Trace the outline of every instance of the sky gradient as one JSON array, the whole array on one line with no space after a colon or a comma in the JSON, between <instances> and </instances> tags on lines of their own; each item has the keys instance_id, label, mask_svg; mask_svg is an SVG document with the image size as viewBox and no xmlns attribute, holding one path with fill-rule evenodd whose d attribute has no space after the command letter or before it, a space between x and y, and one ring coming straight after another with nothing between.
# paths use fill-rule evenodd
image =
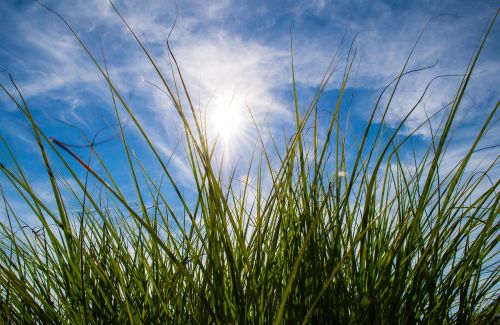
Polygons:
<instances>
[{"instance_id":1,"label":"sky gradient","mask_svg":"<svg viewBox=\"0 0 500 325\"><path fill-rule=\"evenodd\" d=\"M302 110L306 108L338 48L338 62L344 62L354 35L361 32L356 40L357 56L355 63L357 78L348 85L349 95L354 94L348 132L355 140L357 131L365 124L378 94L399 72L420 32L428 25L409 63L409 70L433 65L433 68L404 79L386 118L388 128L396 126L421 95L428 82L435 76L446 74L463 74L481 36L497 9L497 1L225 1L114 1L115 5L164 70L169 71L169 61L165 41L177 14L176 24L171 36L172 48L196 105L208 115L220 108L250 109L259 125L268 125L272 133L283 134L293 123L293 105L290 43L292 38L295 73ZM35 2L6 0L0 4L0 82L10 89L9 72L30 104L36 119L48 135L69 143L82 143L83 135L68 122L90 137L99 130L113 125L114 112L108 87L87 55L61 20ZM170 166L179 180L188 190L192 185L182 152L178 150L179 132L176 112L166 96L154 86L159 84L158 78L138 45L107 1L42 1L67 20L101 63L106 59L111 78L136 113L163 156L172 157ZM500 74L500 27L495 26L484 50L463 102L457 122L460 126L447 156L450 168L455 164L500 96L499 78ZM29 127L6 96L0 96L0 130L42 191L48 186ZM410 118L401 132L406 134L451 100L460 82L460 77L450 77L434 81L422 104ZM255 145L255 133L249 125L242 125L238 139L228 144L231 161L247 162ZM320 118L326 119L334 104L340 86L341 74L335 74L319 106ZM105 160L111 161L119 178L127 179L127 175L120 175L120 169L126 170L126 162L112 160L119 148L111 141L102 145ZM473 166L498 157L498 148L492 148L475 155ZM479 148L497 146L498 123L494 124ZM430 128L421 128L414 137L416 145L428 145L431 135ZM140 154L143 143L134 137L136 130L130 126L125 130ZM110 128L99 136L105 138L113 134ZM491 172L494 179L499 177L497 168ZM89 152L82 149L77 152L84 156Z\"/></svg>"}]
</instances>

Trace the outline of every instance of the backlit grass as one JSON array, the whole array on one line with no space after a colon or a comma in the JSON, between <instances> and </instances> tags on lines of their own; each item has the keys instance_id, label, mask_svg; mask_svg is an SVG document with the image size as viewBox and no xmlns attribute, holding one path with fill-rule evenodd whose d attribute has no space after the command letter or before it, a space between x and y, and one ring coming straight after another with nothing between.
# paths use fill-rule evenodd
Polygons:
<instances>
[{"instance_id":1,"label":"backlit grass","mask_svg":"<svg viewBox=\"0 0 500 325\"><path fill-rule=\"evenodd\" d=\"M108 73L107 67L92 53L63 19L106 81L116 113L117 139L122 143L122 156L135 191L134 206L113 176L114 166L106 165L92 139L87 139L91 157L81 157L60 139L50 138L38 123L13 78L11 85L0 85L5 95L25 118L35 138L50 182L52 203L47 203L35 189L2 133L1 164L2 221L0 225L0 319L6 323L177 323L295 324L300 323L490 323L498 313L498 245L499 181L487 175L498 166L498 156L487 166L471 172L470 160L477 154L478 144L498 118L498 105L485 109L484 121L459 163L443 172L444 157L456 131L456 117L461 108L462 99L495 19L473 55L451 103L418 127L428 129L430 120L439 120L425 149L411 152L409 144L414 133L401 132L407 119L415 112L425 93L395 129L383 122L401 81L422 69L408 70L407 62L375 102L365 128L357 131L356 152L346 152L346 129L340 113L351 99L345 91L356 82L356 49L353 41L347 57L334 58L309 106L303 108L293 80L295 129L284 143L271 135L265 126L255 124L259 137L249 166L238 167L255 173L250 182L223 172L216 142L209 142L205 122L200 119L174 56L168 78L134 32L128 28L157 74L182 124L182 143L196 188L195 195L186 194L166 158L159 151ZM340 76L339 96L331 105L330 119L326 125L319 125L317 104L333 75ZM154 170L136 156L124 130L123 112L158 163ZM12 201L4 194L7 189L14 190L35 217L37 225L26 225ZM69 212L68 206L76 201L80 212ZM412 165L404 158L408 152L415 155ZM57 176L63 171L71 177L63 179ZM157 181L158 167L163 177Z\"/></svg>"}]
</instances>

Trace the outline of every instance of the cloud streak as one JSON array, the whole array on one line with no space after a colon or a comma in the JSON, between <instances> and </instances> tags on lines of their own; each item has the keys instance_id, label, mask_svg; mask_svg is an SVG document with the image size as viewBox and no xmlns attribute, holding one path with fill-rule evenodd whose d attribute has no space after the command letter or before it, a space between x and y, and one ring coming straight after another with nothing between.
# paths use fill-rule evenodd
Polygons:
<instances>
[{"instance_id":1,"label":"cloud streak","mask_svg":"<svg viewBox=\"0 0 500 325\"><path fill-rule=\"evenodd\" d=\"M227 0L215 2L188 0L177 5L137 1L116 1L117 7L157 60L167 76L170 68L165 41L178 9L178 21L171 40L174 53L187 81L197 109L208 115L219 108L242 109L248 121L252 112L258 123L269 123L275 133L292 124L290 48L290 27L293 35L296 73L300 94L307 95L316 88L347 28L346 38L341 48L338 63L344 64L349 43L355 33L365 30L356 43L359 72L356 88L367 91L369 98L355 98L352 117L365 121L378 92L399 72L415 38L429 19L441 13L451 14L433 19L410 63L410 68L426 66L438 59L436 68L404 78L386 118L388 127L394 127L414 104L429 81L437 75L463 73L482 29L493 12L494 2L486 1L478 5L465 0L460 7L451 2L434 3L424 7L419 1L408 5L361 1L313 1L256 3L252 1L242 4ZM91 130L96 121L111 119L113 110L108 89L104 80L60 21L35 4L25 4L18 7L3 3L0 7L4 16L2 39L6 41L0 49L2 63L19 81L23 93L32 101L43 100L50 103L50 107L39 107L41 114L72 122ZM111 78L144 124L148 126L149 133L166 157L171 155L178 141L176 112L168 98L145 80L159 85L159 80L140 49L107 2L93 0L65 2L48 1L48 5L66 17L100 60L100 39L108 62ZM471 95L465 98L461 118L469 121L468 128L475 129L484 114L478 107L489 107L500 94L496 86L500 68L494 54L500 50L496 29L477 71L484 71L473 78L470 87ZM407 131L413 129L451 100L459 82L459 78L438 81L431 88L424 101L407 122ZM245 128L245 135L237 145L241 152L249 152L256 143L257 136L250 122ZM181 152L175 154L172 163L185 182L190 183ZM336 91L341 74L336 74L328 91ZM429 140L430 128L422 128L418 135ZM58 130L53 124L48 126L55 134Z\"/></svg>"}]
</instances>

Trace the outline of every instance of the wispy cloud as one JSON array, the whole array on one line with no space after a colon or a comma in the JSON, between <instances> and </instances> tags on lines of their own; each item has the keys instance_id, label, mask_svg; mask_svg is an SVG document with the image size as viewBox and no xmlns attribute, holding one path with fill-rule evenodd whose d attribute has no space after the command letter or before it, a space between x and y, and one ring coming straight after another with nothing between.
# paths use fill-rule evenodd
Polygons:
<instances>
[{"instance_id":1,"label":"wispy cloud","mask_svg":"<svg viewBox=\"0 0 500 325\"><path fill-rule=\"evenodd\" d=\"M432 3L425 7L417 3L403 4L362 1L312 1L255 3L236 3L228 0L212 2L190 0L179 4L135 1L117 1L116 5L132 28L136 31L168 75L169 63L165 40L178 11L177 23L171 39L173 50L197 107L207 115L220 107L249 109L259 121L266 119L278 132L291 121L290 68L289 32L292 27L297 80L302 94L317 86L347 27L347 36L339 53L339 63L346 59L349 43L355 33L366 30L356 42L359 71L356 87L367 91L372 97L355 100L352 117L365 120L377 94L400 70L413 42L428 20L441 13L452 14L436 18L431 22L410 62L409 68L418 68L439 61L435 68L404 78L386 118L389 127L397 125L406 112L414 105L429 81L436 75L463 73L482 29L492 14L493 2L474 3L466 1L457 9L452 2ZM21 6L1 4L5 25L11 27L0 34L7 41L0 48L2 63L18 80L24 94L34 100L41 97L52 106L43 110L43 114L89 127L95 124L97 115L112 113L110 96L106 84L73 37L59 20L38 5L29 3ZM63 14L100 60L100 39L107 59L111 78L143 122L149 126L148 130L166 157L173 153L177 140L175 111L167 97L145 81L159 83L155 73L123 24L106 1L93 0L65 2L47 1L48 5ZM497 30L477 70L483 72L473 78L469 89L474 96L464 98L463 118L479 122L482 114L477 107L487 107L499 94L496 85L500 67L494 55L499 48ZM407 122L407 130L412 130L453 97L459 78L449 78L435 83L423 102ZM251 148L257 139L250 126L247 136L242 143L245 150ZM183 174L187 174L181 155L174 154L173 165ZM338 86L339 73L328 89L335 90ZM428 139L431 133L427 127L418 133ZM469 128L478 126L472 122Z\"/></svg>"}]
</instances>

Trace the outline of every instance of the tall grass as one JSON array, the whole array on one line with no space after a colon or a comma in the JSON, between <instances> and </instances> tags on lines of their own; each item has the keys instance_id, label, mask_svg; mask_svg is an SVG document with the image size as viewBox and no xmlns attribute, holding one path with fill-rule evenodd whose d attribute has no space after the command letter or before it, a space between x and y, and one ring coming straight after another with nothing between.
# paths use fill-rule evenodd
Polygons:
<instances>
[{"instance_id":1,"label":"tall grass","mask_svg":"<svg viewBox=\"0 0 500 325\"><path fill-rule=\"evenodd\" d=\"M92 162L80 157L62 140L50 138L34 118L29 105L15 83L0 86L27 121L36 140L50 183L54 204L47 203L35 189L4 137L1 166L4 223L0 224L0 319L6 323L256 323L485 323L493 321L499 311L498 288L498 180L487 181L488 173L497 167L498 157L481 171L470 172L470 162L497 116L498 102L488 112L470 147L456 166L443 173L444 155L453 138L457 113L483 47L494 24L496 15L471 59L452 102L418 127L429 127L431 119L441 119L426 150L414 153L414 165L405 162L403 149L415 132L400 132L425 96L425 92L397 127L390 130L384 120L401 80L422 69L407 70L412 51L401 71L379 96L354 152L346 152L345 124L341 118L341 107L349 106L348 86L356 82L354 41L345 61L334 58L309 106L301 107L293 79L295 130L283 145L256 123L260 144L247 168L256 171L253 181L237 182L233 173L226 180L217 157L217 144L208 140L206 126L198 117L185 81L173 54L171 76L165 75L135 33L116 10L152 65L182 122L184 147L197 195L186 195L168 164L109 75L106 64L100 62L59 14L108 84L116 114L118 135L139 206L134 206L113 177L111 170L93 144L95 139L88 139ZM128 141L121 116L125 112L162 169L162 181L155 180L156 173L136 156ZM333 75L341 73L340 91L326 129L318 122L318 103ZM5 189L15 190L37 220L37 226L26 226L14 203L5 194ZM67 207L77 201L80 211L74 216ZM69 180L57 178L62 171L70 174ZM103 189L96 193L90 186L96 182ZM264 186L266 176L272 185Z\"/></svg>"}]
</instances>

